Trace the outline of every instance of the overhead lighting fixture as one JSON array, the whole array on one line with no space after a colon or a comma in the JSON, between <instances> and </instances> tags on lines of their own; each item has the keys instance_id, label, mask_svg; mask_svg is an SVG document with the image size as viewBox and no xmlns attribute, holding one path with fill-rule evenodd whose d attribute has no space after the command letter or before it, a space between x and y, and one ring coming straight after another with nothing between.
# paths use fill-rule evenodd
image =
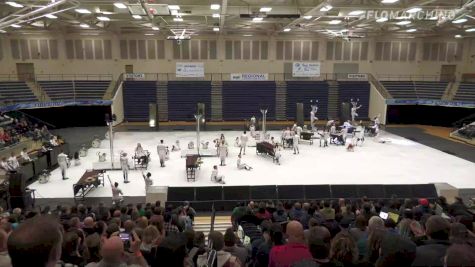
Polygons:
<instances>
[{"instance_id":1,"label":"overhead lighting fixture","mask_svg":"<svg viewBox=\"0 0 475 267\"><path fill-rule=\"evenodd\" d=\"M357 16L361 15L365 13L365 11L361 10L354 10L356 11L352 11L347 15L353 16Z\"/></svg>"},{"instance_id":2,"label":"overhead lighting fixture","mask_svg":"<svg viewBox=\"0 0 475 267\"><path fill-rule=\"evenodd\" d=\"M422 8L417 7L413 7L415 8L412 8L406 11L408 13L413 14L411 13L416 13L422 10Z\"/></svg>"},{"instance_id":3,"label":"overhead lighting fixture","mask_svg":"<svg viewBox=\"0 0 475 267\"><path fill-rule=\"evenodd\" d=\"M178 5L168 5L168 9L171 10L180 10L180 6Z\"/></svg>"},{"instance_id":4,"label":"overhead lighting fixture","mask_svg":"<svg viewBox=\"0 0 475 267\"><path fill-rule=\"evenodd\" d=\"M80 25L81 28L90 28L90 26L88 24L82 23Z\"/></svg>"},{"instance_id":5,"label":"overhead lighting fixture","mask_svg":"<svg viewBox=\"0 0 475 267\"><path fill-rule=\"evenodd\" d=\"M329 23L329 24L334 25L340 24L342 21L340 20L331 20Z\"/></svg>"},{"instance_id":6,"label":"overhead lighting fixture","mask_svg":"<svg viewBox=\"0 0 475 267\"><path fill-rule=\"evenodd\" d=\"M395 23L398 25L406 25L411 24L411 21L405 20L406 21L402 21Z\"/></svg>"},{"instance_id":7,"label":"overhead lighting fixture","mask_svg":"<svg viewBox=\"0 0 475 267\"><path fill-rule=\"evenodd\" d=\"M10 26L14 28L20 28L23 26L15 24L11 24Z\"/></svg>"},{"instance_id":8,"label":"overhead lighting fixture","mask_svg":"<svg viewBox=\"0 0 475 267\"><path fill-rule=\"evenodd\" d=\"M141 20L142 18L142 16L138 15L132 15L133 18L137 20Z\"/></svg>"},{"instance_id":9,"label":"overhead lighting fixture","mask_svg":"<svg viewBox=\"0 0 475 267\"><path fill-rule=\"evenodd\" d=\"M218 32L220 30L219 27L215 27L214 26L213 31Z\"/></svg>"},{"instance_id":10,"label":"overhead lighting fixture","mask_svg":"<svg viewBox=\"0 0 475 267\"><path fill-rule=\"evenodd\" d=\"M452 23L455 24L459 24L467 22L467 19L465 18L460 18L462 19L453 20Z\"/></svg>"},{"instance_id":11,"label":"overhead lighting fixture","mask_svg":"<svg viewBox=\"0 0 475 267\"><path fill-rule=\"evenodd\" d=\"M259 11L260 12L269 12L273 9L270 7L261 7Z\"/></svg>"},{"instance_id":12,"label":"overhead lighting fixture","mask_svg":"<svg viewBox=\"0 0 475 267\"><path fill-rule=\"evenodd\" d=\"M220 18L220 14L212 14L212 17L215 18Z\"/></svg>"},{"instance_id":13,"label":"overhead lighting fixture","mask_svg":"<svg viewBox=\"0 0 475 267\"><path fill-rule=\"evenodd\" d=\"M110 21L110 18L108 17L102 16L97 17L98 20L103 21Z\"/></svg>"},{"instance_id":14,"label":"overhead lighting fixture","mask_svg":"<svg viewBox=\"0 0 475 267\"><path fill-rule=\"evenodd\" d=\"M116 2L115 4L114 2L114 6L120 9L126 9L127 7L124 3L120 2Z\"/></svg>"},{"instance_id":15,"label":"overhead lighting fixture","mask_svg":"<svg viewBox=\"0 0 475 267\"><path fill-rule=\"evenodd\" d=\"M158 31L159 29L160 28L155 26L151 28L154 29L152 30Z\"/></svg>"},{"instance_id":16,"label":"overhead lighting fixture","mask_svg":"<svg viewBox=\"0 0 475 267\"><path fill-rule=\"evenodd\" d=\"M250 34L245 34L242 36L247 37L252 37L254 35Z\"/></svg>"},{"instance_id":17,"label":"overhead lighting fixture","mask_svg":"<svg viewBox=\"0 0 475 267\"><path fill-rule=\"evenodd\" d=\"M211 4L210 9L213 10L219 10L220 9L220 5L218 4Z\"/></svg>"},{"instance_id":18,"label":"overhead lighting fixture","mask_svg":"<svg viewBox=\"0 0 475 267\"><path fill-rule=\"evenodd\" d=\"M467 32L475 32L475 28L471 28L469 29L464 30Z\"/></svg>"},{"instance_id":19,"label":"overhead lighting fixture","mask_svg":"<svg viewBox=\"0 0 475 267\"><path fill-rule=\"evenodd\" d=\"M381 3L384 4L390 4L398 2L400 0L382 0Z\"/></svg>"},{"instance_id":20,"label":"overhead lighting fixture","mask_svg":"<svg viewBox=\"0 0 475 267\"><path fill-rule=\"evenodd\" d=\"M411 33L411 32L415 32L418 30L416 29L412 28L414 29L409 29L405 31Z\"/></svg>"},{"instance_id":21,"label":"overhead lighting fixture","mask_svg":"<svg viewBox=\"0 0 475 267\"><path fill-rule=\"evenodd\" d=\"M334 7L328 4L326 5L324 5L320 10L320 11L325 12L329 11Z\"/></svg>"},{"instance_id":22,"label":"overhead lighting fixture","mask_svg":"<svg viewBox=\"0 0 475 267\"><path fill-rule=\"evenodd\" d=\"M57 19L58 17L52 14L48 14L44 16L51 19Z\"/></svg>"},{"instance_id":23,"label":"overhead lighting fixture","mask_svg":"<svg viewBox=\"0 0 475 267\"><path fill-rule=\"evenodd\" d=\"M0 30L0 33L6 33L6 31L4 30Z\"/></svg>"},{"instance_id":24,"label":"overhead lighting fixture","mask_svg":"<svg viewBox=\"0 0 475 267\"><path fill-rule=\"evenodd\" d=\"M20 8L24 7L24 6L20 4L13 1L9 1L5 2L5 3L11 6L16 8Z\"/></svg>"},{"instance_id":25,"label":"overhead lighting fixture","mask_svg":"<svg viewBox=\"0 0 475 267\"><path fill-rule=\"evenodd\" d=\"M105 11L101 11L102 14L107 15L112 15L113 13L114 12Z\"/></svg>"},{"instance_id":26,"label":"overhead lighting fixture","mask_svg":"<svg viewBox=\"0 0 475 267\"><path fill-rule=\"evenodd\" d=\"M147 36L153 36L155 34L151 33L147 33L143 35Z\"/></svg>"},{"instance_id":27,"label":"overhead lighting fixture","mask_svg":"<svg viewBox=\"0 0 475 267\"><path fill-rule=\"evenodd\" d=\"M286 28L282 30L285 32L288 32L292 30L290 28Z\"/></svg>"},{"instance_id":28,"label":"overhead lighting fixture","mask_svg":"<svg viewBox=\"0 0 475 267\"><path fill-rule=\"evenodd\" d=\"M178 15L179 15L179 14L178 10L171 10L171 15L176 15L174 16Z\"/></svg>"},{"instance_id":29,"label":"overhead lighting fixture","mask_svg":"<svg viewBox=\"0 0 475 267\"><path fill-rule=\"evenodd\" d=\"M303 16L304 19L309 20L313 17L309 15L305 15L307 16Z\"/></svg>"},{"instance_id":30,"label":"overhead lighting fixture","mask_svg":"<svg viewBox=\"0 0 475 267\"><path fill-rule=\"evenodd\" d=\"M76 12L82 14L91 14L91 11L87 10L89 9L85 9L81 8L83 9L75 9Z\"/></svg>"},{"instance_id":31,"label":"overhead lighting fixture","mask_svg":"<svg viewBox=\"0 0 475 267\"><path fill-rule=\"evenodd\" d=\"M263 20L263 18L261 17L256 17L252 19L252 21L257 22L259 22Z\"/></svg>"},{"instance_id":32,"label":"overhead lighting fixture","mask_svg":"<svg viewBox=\"0 0 475 267\"><path fill-rule=\"evenodd\" d=\"M463 38L463 36L459 34L455 35L455 38L460 39L458 38Z\"/></svg>"},{"instance_id":33,"label":"overhead lighting fixture","mask_svg":"<svg viewBox=\"0 0 475 267\"><path fill-rule=\"evenodd\" d=\"M380 23L388 21L388 18L386 17L382 17L378 19L377 18L376 22Z\"/></svg>"},{"instance_id":34,"label":"overhead lighting fixture","mask_svg":"<svg viewBox=\"0 0 475 267\"><path fill-rule=\"evenodd\" d=\"M183 18L179 17L177 17L173 19L175 22L182 22L183 20Z\"/></svg>"}]
</instances>

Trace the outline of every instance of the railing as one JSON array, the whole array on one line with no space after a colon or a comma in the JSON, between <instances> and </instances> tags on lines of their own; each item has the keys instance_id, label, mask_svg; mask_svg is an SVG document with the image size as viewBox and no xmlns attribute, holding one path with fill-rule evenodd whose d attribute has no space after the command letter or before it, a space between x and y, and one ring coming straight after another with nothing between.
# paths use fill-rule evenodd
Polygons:
<instances>
[{"instance_id":1,"label":"railing","mask_svg":"<svg viewBox=\"0 0 475 267\"><path fill-rule=\"evenodd\" d=\"M208 81L230 81L233 79L231 77L232 73L205 73L203 77L180 77L173 73L136 73L139 74L143 74L143 77L137 78L131 78L129 79L124 77L124 80L137 80L160 81L195 81L199 80ZM316 77L293 77L293 73L267 73L267 81L315 81L338 80L367 80L367 78L360 77L358 78L349 78L348 74L344 73L322 73Z\"/></svg>"},{"instance_id":2,"label":"railing","mask_svg":"<svg viewBox=\"0 0 475 267\"><path fill-rule=\"evenodd\" d=\"M383 98L387 99L392 98L392 97L388 90L383 86L379 80L375 78L372 74L369 74L368 77L369 80L374 86L377 90L383 97Z\"/></svg>"},{"instance_id":3,"label":"railing","mask_svg":"<svg viewBox=\"0 0 475 267\"><path fill-rule=\"evenodd\" d=\"M71 80L93 80L108 81L113 79L113 75L111 74L37 74L34 78L38 81L61 81L66 80L64 81Z\"/></svg>"},{"instance_id":4,"label":"railing","mask_svg":"<svg viewBox=\"0 0 475 267\"><path fill-rule=\"evenodd\" d=\"M411 75L385 74L377 74L376 76L378 80L383 81L449 81L453 80L453 75Z\"/></svg>"}]
</instances>

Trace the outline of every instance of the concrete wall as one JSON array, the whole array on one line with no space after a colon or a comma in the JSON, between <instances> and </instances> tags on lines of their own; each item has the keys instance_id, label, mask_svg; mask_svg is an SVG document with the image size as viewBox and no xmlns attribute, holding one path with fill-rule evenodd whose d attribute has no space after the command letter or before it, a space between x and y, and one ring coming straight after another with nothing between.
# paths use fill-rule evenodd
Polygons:
<instances>
[{"instance_id":1,"label":"concrete wall","mask_svg":"<svg viewBox=\"0 0 475 267\"><path fill-rule=\"evenodd\" d=\"M111 113L116 115L116 120L117 121L113 122L113 126L115 126L123 122L125 117L124 115L124 111L123 92L123 84L120 84L112 100L111 111Z\"/></svg>"},{"instance_id":2,"label":"concrete wall","mask_svg":"<svg viewBox=\"0 0 475 267\"><path fill-rule=\"evenodd\" d=\"M385 100L375 87L371 84L370 91L370 96L369 113L368 113L370 118L372 119L378 115L379 113L380 117L380 121L382 124L386 124L386 120L387 106Z\"/></svg>"}]
</instances>

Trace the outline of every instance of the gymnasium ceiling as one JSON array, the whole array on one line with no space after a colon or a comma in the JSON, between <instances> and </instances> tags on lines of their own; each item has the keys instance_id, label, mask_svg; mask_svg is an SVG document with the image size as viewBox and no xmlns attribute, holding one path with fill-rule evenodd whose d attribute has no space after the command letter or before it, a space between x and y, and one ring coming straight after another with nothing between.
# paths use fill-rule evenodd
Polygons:
<instances>
[{"instance_id":1,"label":"gymnasium ceiling","mask_svg":"<svg viewBox=\"0 0 475 267\"><path fill-rule=\"evenodd\" d=\"M47 32L60 33L113 33L117 34L131 33L160 36L171 38L193 38L200 35L284 36L307 36L350 39L376 36L419 37L435 36L466 37L475 36L475 11L471 9L475 4L475 0L181 0L177 1L161 0L131 0L127 1L75 0L42 0L34 1L19 0L12 2L4 1L0 2L0 32L4 34L15 33L30 34Z\"/></svg>"}]
</instances>

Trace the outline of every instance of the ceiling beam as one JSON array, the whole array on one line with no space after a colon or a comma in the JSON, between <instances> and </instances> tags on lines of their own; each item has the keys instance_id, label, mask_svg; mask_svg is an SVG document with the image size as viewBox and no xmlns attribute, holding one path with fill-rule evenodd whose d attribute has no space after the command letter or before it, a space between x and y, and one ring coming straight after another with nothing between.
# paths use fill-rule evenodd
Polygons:
<instances>
[{"instance_id":1,"label":"ceiling beam","mask_svg":"<svg viewBox=\"0 0 475 267\"><path fill-rule=\"evenodd\" d=\"M220 16L219 25L220 31L223 31L224 29L225 22L227 10L227 0L222 0L221 5L221 12Z\"/></svg>"}]
</instances>

